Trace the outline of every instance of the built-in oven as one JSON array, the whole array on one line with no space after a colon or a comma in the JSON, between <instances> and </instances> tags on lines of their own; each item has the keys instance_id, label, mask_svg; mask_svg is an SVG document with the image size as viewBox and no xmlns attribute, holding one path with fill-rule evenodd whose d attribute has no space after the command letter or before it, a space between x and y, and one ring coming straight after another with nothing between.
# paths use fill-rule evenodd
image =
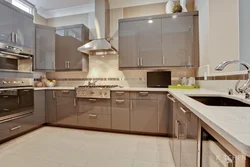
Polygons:
<instances>
[{"instance_id":1,"label":"built-in oven","mask_svg":"<svg viewBox=\"0 0 250 167\"><path fill-rule=\"evenodd\" d=\"M35 112L34 111L34 92L33 88L25 89L20 88L16 89L6 89L0 90L0 122L2 121L6 121L10 119L12 119L16 117L21 117L19 116L23 115Z\"/></svg>"},{"instance_id":2,"label":"built-in oven","mask_svg":"<svg viewBox=\"0 0 250 167\"><path fill-rule=\"evenodd\" d=\"M33 68L33 60L32 49L20 48L15 47L0 43L0 71L7 71L26 72L32 72Z\"/></svg>"},{"instance_id":3,"label":"built-in oven","mask_svg":"<svg viewBox=\"0 0 250 167\"><path fill-rule=\"evenodd\" d=\"M202 132L201 139L201 167L235 167L235 157L225 148L209 133L203 128L202 129L201 134Z\"/></svg>"}]
</instances>

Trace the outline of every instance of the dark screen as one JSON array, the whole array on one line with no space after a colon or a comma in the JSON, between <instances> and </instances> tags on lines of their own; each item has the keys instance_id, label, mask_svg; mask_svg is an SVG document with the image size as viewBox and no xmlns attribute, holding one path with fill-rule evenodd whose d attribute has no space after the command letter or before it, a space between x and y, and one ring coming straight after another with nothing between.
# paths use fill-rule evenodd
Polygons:
<instances>
[{"instance_id":1,"label":"dark screen","mask_svg":"<svg viewBox=\"0 0 250 167\"><path fill-rule=\"evenodd\" d=\"M147 86L150 87L158 87L167 88L170 84L171 86L171 72L169 71L165 71L163 72L148 72L147 75Z\"/></svg>"}]
</instances>

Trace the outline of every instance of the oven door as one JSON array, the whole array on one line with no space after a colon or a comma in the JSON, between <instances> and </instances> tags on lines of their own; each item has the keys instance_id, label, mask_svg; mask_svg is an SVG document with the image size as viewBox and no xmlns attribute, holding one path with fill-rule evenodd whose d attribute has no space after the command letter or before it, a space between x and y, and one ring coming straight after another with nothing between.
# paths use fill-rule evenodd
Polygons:
<instances>
[{"instance_id":1,"label":"oven door","mask_svg":"<svg viewBox=\"0 0 250 167\"><path fill-rule=\"evenodd\" d=\"M10 115L18 114L20 112L19 107L19 100L18 95L0 95L0 120L8 119L12 116Z\"/></svg>"},{"instance_id":2,"label":"oven door","mask_svg":"<svg viewBox=\"0 0 250 167\"><path fill-rule=\"evenodd\" d=\"M20 112L33 112L34 110L34 90L32 89L21 89L23 90L19 90L19 102Z\"/></svg>"}]
</instances>

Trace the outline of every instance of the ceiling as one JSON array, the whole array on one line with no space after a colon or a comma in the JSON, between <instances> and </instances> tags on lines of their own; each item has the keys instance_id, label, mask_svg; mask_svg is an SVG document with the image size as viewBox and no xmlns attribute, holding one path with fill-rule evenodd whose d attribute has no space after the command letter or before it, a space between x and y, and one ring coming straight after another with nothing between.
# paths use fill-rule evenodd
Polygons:
<instances>
[{"instance_id":1,"label":"ceiling","mask_svg":"<svg viewBox=\"0 0 250 167\"><path fill-rule=\"evenodd\" d=\"M43 8L45 10L55 10L59 9L68 8L72 7L86 5L95 3L94 2L94 0L28 0L29 2L33 4L38 8Z\"/></svg>"}]
</instances>

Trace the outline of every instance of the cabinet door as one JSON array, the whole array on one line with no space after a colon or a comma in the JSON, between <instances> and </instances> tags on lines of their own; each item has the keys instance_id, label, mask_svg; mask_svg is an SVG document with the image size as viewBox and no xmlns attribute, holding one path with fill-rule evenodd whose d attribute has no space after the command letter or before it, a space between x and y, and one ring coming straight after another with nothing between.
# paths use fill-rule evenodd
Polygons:
<instances>
[{"instance_id":1,"label":"cabinet door","mask_svg":"<svg viewBox=\"0 0 250 167\"><path fill-rule=\"evenodd\" d=\"M168 130L171 121L169 120L172 119L170 111L171 110L169 101L167 100L167 96L164 94L162 94L158 96L159 98L159 133L168 134L170 137L171 135L171 131L169 131L169 128Z\"/></svg>"},{"instance_id":2,"label":"cabinet door","mask_svg":"<svg viewBox=\"0 0 250 167\"><path fill-rule=\"evenodd\" d=\"M124 130L129 131L130 129L130 116L129 103L129 99L112 99L112 129L119 130Z\"/></svg>"},{"instance_id":3,"label":"cabinet door","mask_svg":"<svg viewBox=\"0 0 250 167\"><path fill-rule=\"evenodd\" d=\"M12 43L12 40L11 33L15 32L14 31L14 24L13 20L14 16L14 11L10 8L6 6L1 3L0 4L0 35L0 41L6 43Z\"/></svg>"},{"instance_id":4,"label":"cabinet door","mask_svg":"<svg viewBox=\"0 0 250 167\"><path fill-rule=\"evenodd\" d=\"M45 105L46 107L45 98L45 91L34 91L34 122L35 126L39 126L42 125L46 122L45 117Z\"/></svg>"},{"instance_id":5,"label":"cabinet door","mask_svg":"<svg viewBox=\"0 0 250 167\"><path fill-rule=\"evenodd\" d=\"M138 67L140 66L139 61L139 35L140 21L134 21L132 22L123 22L119 23L119 66L120 68L133 67Z\"/></svg>"},{"instance_id":6,"label":"cabinet door","mask_svg":"<svg viewBox=\"0 0 250 167\"><path fill-rule=\"evenodd\" d=\"M162 24L162 20L160 19L152 19L154 20L150 20L140 21L140 29L139 52L140 62L141 66L146 67L154 67L163 66L162 49Z\"/></svg>"},{"instance_id":7,"label":"cabinet door","mask_svg":"<svg viewBox=\"0 0 250 167\"><path fill-rule=\"evenodd\" d=\"M174 135L173 138L173 157L176 167L180 167L181 165L181 142L179 136L180 127L181 123L176 111L177 108L178 110L178 106L176 102L174 105L173 122Z\"/></svg>"},{"instance_id":8,"label":"cabinet door","mask_svg":"<svg viewBox=\"0 0 250 167\"><path fill-rule=\"evenodd\" d=\"M48 90L46 90L46 123L55 124L56 122L56 110L57 112L56 103L56 91Z\"/></svg>"},{"instance_id":9,"label":"cabinet door","mask_svg":"<svg viewBox=\"0 0 250 167\"><path fill-rule=\"evenodd\" d=\"M57 113L57 122L55 123L62 125L71 125L76 126L77 124L77 117L76 106L75 91L70 91L65 90L61 91L57 91L56 103Z\"/></svg>"},{"instance_id":10,"label":"cabinet door","mask_svg":"<svg viewBox=\"0 0 250 167\"><path fill-rule=\"evenodd\" d=\"M178 17L174 19L172 18L166 18L162 19L162 48L163 56L165 60L164 62L164 66L193 66L194 64L194 54L193 43L194 39L193 30L193 16L190 16L186 17Z\"/></svg>"},{"instance_id":11,"label":"cabinet door","mask_svg":"<svg viewBox=\"0 0 250 167\"><path fill-rule=\"evenodd\" d=\"M145 132L158 133L158 100L131 100L131 131L140 132Z\"/></svg>"},{"instance_id":12,"label":"cabinet door","mask_svg":"<svg viewBox=\"0 0 250 167\"><path fill-rule=\"evenodd\" d=\"M50 27L36 27L36 48L35 65L35 69L38 70L55 70L55 29Z\"/></svg>"},{"instance_id":13,"label":"cabinet door","mask_svg":"<svg viewBox=\"0 0 250 167\"><path fill-rule=\"evenodd\" d=\"M32 16L28 16L28 14L24 14L20 12L15 11L14 14L14 21L16 37L16 43L17 45L33 49L35 48L34 43L35 45L35 29L33 21L33 17Z\"/></svg>"},{"instance_id":14,"label":"cabinet door","mask_svg":"<svg viewBox=\"0 0 250 167\"><path fill-rule=\"evenodd\" d=\"M56 59L55 57L56 63L56 70L63 70L61 71L66 70L68 70L68 61L70 61L70 57L69 57L70 52L68 48L69 44L68 42L70 41L67 39L71 37L65 37L57 34L59 33L57 31L56 38Z\"/></svg>"}]
</instances>

